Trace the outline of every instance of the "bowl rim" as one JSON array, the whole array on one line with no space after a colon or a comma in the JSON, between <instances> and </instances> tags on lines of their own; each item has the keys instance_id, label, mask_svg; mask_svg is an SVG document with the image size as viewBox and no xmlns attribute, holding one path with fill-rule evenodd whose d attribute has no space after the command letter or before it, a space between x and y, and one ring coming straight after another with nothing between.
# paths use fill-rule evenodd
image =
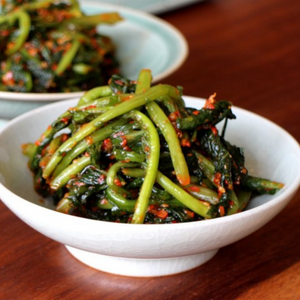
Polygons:
<instances>
[{"instance_id":1,"label":"bowl rim","mask_svg":"<svg viewBox=\"0 0 300 300\"><path fill-rule=\"evenodd\" d=\"M187 57L188 57L189 49L187 41L184 35L175 26L168 22L152 14L145 11L141 11L136 9L116 4L102 3L98 3L96 2L79 0L80 5L87 7L91 6L96 7L112 10L117 10L121 12L125 12L130 14L135 17L142 17L154 23L161 25L176 38L180 49L177 60L169 68L158 74L153 76L153 83L157 82L170 75L182 66ZM57 101L80 97L86 92L82 91L63 93L65 92L57 93L20 93L5 91L0 91L0 99L5 100L15 101L34 102L42 102ZM133 80L137 78L131 78Z\"/></svg>"},{"instance_id":2,"label":"bowl rim","mask_svg":"<svg viewBox=\"0 0 300 300\"><path fill-rule=\"evenodd\" d=\"M172 227L176 228L179 227L186 228L198 226L204 227L215 224L233 222L240 219L247 218L248 215L255 215L267 210L293 196L299 188L300 184L300 171L288 187L284 187L280 193L272 200L250 209L239 213L223 217L205 220L170 224L141 224L119 223L84 218L66 214L60 213L50 208L44 207L34 203L17 195L11 191L0 181L0 192L3 190L9 193L15 199L22 202L23 204L36 210L47 211L47 213L54 214L54 218L68 218L71 222L88 223L92 222L94 228L98 228L98 226L119 226L134 226L139 229L148 231L148 228L154 227L160 229L164 228L169 231ZM298 159L298 163L300 166L300 146L297 140L286 130L272 121L262 116L248 110L235 106L234 109L245 113L260 119L274 127L283 133L293 146L293 151ZM4 128L0 128L0 139L3 132L10 130L11 126L41 111L48 110L53 106L62 105L76 101L78 101L78 98L74 98L58 102L52 103L25 113L8 122ZM195 101L205 101L205 99L191 96L183 96L183 99ZM9 207L9 203L3 201L3 199L0 199L3 202Z\"/></svg>"}]
</instances>

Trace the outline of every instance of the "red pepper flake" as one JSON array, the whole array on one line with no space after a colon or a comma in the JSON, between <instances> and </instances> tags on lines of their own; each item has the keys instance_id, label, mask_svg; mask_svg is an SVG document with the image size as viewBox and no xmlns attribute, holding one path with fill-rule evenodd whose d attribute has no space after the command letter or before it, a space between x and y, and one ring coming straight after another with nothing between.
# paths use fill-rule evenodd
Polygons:
<instances>
[{"instance_id":1,"label":"red pepper flake","mask_svg":"<svg viewBox=\"0 0 300 300\"><path fill-rule=\"evenodd\" d=\"M195 217L195 213L189 210L185 209L184 210L184 211L188 217L193 218Z\"/></svg>"},{"instance_id":2,"label":"red pepper flake","mask_svg":"<svg viewBox=\"0 0 300 300\"><path fill-rule=\"evenodd\" d=\"M153 204L152 204L148 206L147 210L148 212L156 209L155 205Z\"/></svg>"},{"instance_id":3,"label":"red pepper flake","mask_svg":"<svg viewBox=\"0 0 300 300\"><path fill-rule=\"evenodd\" d=\"M124 147L127 145L127 140L125 136L122 136L122 139L121 146Z\"/></svg>"},{"instance_id":4,"label":"red pepper flake","mask_svg":"<svg viewBox=\"0 0 300 300\"><path fill-rule=\"evenodd\" d=\"M93 138L91 136L87 136L85 139L88 145L94 144L93 143Z\"/></svg>"},{"instance_id":5,"label":"red pepper flake","mask_svg":"<svg viewBox=\"0 0 300 300\"><path fill-rule=\"evenodd\" d=\"M215 93L209 97L206 101L204 105L204 108L209 109L215 109L215 107L214 103L216 102L215 97L216 97L216 93Z\"/></svg>"},{"instance_id":6,"label":"red pepper flake","mask_svg":"<svg viewBox=\"0 0 300 300\"><path fill-rule=\"evenodd\" d=\"M15 47L14 46L17 44L14 42L9 42L7 45L7 49L11 49Z\"/></svg>"},{"instance_id":7,"label":"red pepper flake","mask_svg":"<svg viewBox=\"0 0 300 300\"><path fill-rule=\"evenodd\" d=\"M215 126L211 126L211 129L214 135L217 136L218 135L218 131L216 127Z\"/></svg>"},{"instance_id":8,"label":"red pepper flake","mask_svg":"<svg viewBox=\"0 0 300 300\"><path fill-rule=\"evenodd\" d=\"M242 168L241 171L242 174L247 174L247 169L246 168Z\"/></svg>"},{"instance_id":9,"label":"red pepper flake","mask_svg":"<svg viewBox=\"0 0 300 300\"><path fill-rule=\"evenodd\" d=\"M115 178L114 181L115 184L120 187L121 185L122 187L122 183L119 178Z\"/></svg>"},{"instance_id":10,"label":"red pepper flake","mask_svg":"<svg viewBox=\"0 0 300 300\"><path fill-rule=\"evenodd\" d=\"M234 205L234 203L231 199L229 202L230 207L233 207Z\"/></svg>"},{"instance_id":11,"label":"red pepper flake","mask_svg":"<svg viewBox=\"0 0 300 300\"><path fill-rule=\"evenodd\" d=\"M181 146L184 147L191 147L191 144L189 140L184 138L181 140Z\"/></svg>"},{"instance_id":12,"label":"red pepper flake","mask_svg":"<svg viewBox=\"0 0 300 300\"><path fill-rule=\"evenodd\" d=\"M65 142L68 138L68 134L62 134L61 138L61 142Z\"/></svg>"},{"instance_id":13,"label":"red pepper flake","mask_svg":"<svg viewBox=\"0 0 300 300\"><path fill-rule=\"evenodd\" d=\"M131 148L127 146L126 146L122 148L126 151L131 151Z\"/></svg>"},{"instance_id":14,"label":"red pepper flake","mask_svg":"<svg viewBox=\"0 0 300 300\"><path fill-rule=\"evenodd\" d=\"M177 111L170 113L168 117L171 122L175 122L177 120L179 113L180 112Z\"/></svg>"},{"instance_id":15,"label":"red pepper flake","mask_svg":"<svg viewBox=\"0 0 300 300\"><path fill-rule=\"evenodd\" d=\"M97 108L97 106L95 105L90 105L86 107L82 110L87 110Z\"/></svg>"},{"instance_id":16,"label":"red pepper flake","mask_svg":"<svg viewBox=\"0 0 300 300\"><path fill-rule=\"evenodd\" d=\"M10 33L10 31L8 30L1 30L0 35L4 37L9 35Z\"/></svg>"},{"instance_id":17,"label":"red pepper flake","mask_svg":"<svg viewBox=\"0 0 300 300\"><path fill-rule=\"evenodd\" d=\"M220 186L219 185L218 190L219 197L227 191L222 187Z\"/></svg>"},{"instance_id":18,"label":"red pepper flake","mask_svg":"<svg viewBox=\"0 0 300 300\"><path fill-rule=\"evenodd\" d=\"M224 206L219 206L219 213L221 217L225 215L225 211Z\"/></svg>"},{"instance_id":19,"label":"red pepper flake","mask_svg":"<svg viewBox=\"0 0 300 300\"><path fill-rule=\"evenodd\" d=\"M68 123L69 118L65 117L61 119L61 123L62 122L66 124Z\"/></svg>"},{"instance_id":20,"label":"red pepper flake","mask_svg":"<svg viewBox=\"0 0 300 300\"><path fill-rule=\"evenodd\" d=\"M198 112L200 111L197 110L193 111L193 113L194 115L198 115L200 113Z\"/></svg>"},{"instance_id":21,"label":"red pepper flake","mask_svg":"<svg viewBox=\"0 0 300 300\"><path fill-rule=\"evenodd\" d=\"M156 206L152 204L148 206L147 211L152 214L155 215L157 215L158 211Z\"/></svg>"},{"instance_id":22,"label":"red pepper flake","mask_svg":"<svg viewBox=\"0 0 300 300\"><path fill-rule=\"evenodd\" d=\"M168 216L168 212L166 210L162 209L157 212L157 217L161 218L162 219L166 219Z\"/></svg>"},{"instance_id":23,"label":"red pepper flake","mask_svg":"<svg viewBox=\"0 0 300 300\"><path fill-rule=\"evenodd\" d=\"M181 139L183 135L182 131L177 128L176 123L174 126L174 123L172 123L174 128L175 128L176 134L177 132L177 136L180 140Z\"/></svg>"},{"instance_id":24,"label":"red pepper flake","mask_svg":"<svg viewBox=\"0 0 300 300\"><path fill-rule=\"evenodd\" d=\"M108 200L105 198L103 198L100 202L100 204L104 205L107 204L108 204Z\"/></svg>"},{"instance_id":25,"label":"red pepper flake","mask_svg":"<svg viewBox=\"0 0 300 300\"><path fill-rule=\"evenodd\" d=\"M98 181L99 184L103 184L105 181L106 176L103 174L99 176Z\"/></svg>"},{"instance_id":26,"label":"red pepper flake","mask_svg":"<svg viewBox=\"0 0 300 300\"><path fill-rule=\"evenodd\" d=\"M104 140L103 143L103 147L104 151L109 151L111 150L113 146L110 138L108 138Z\"/></svg>"},{"instance_id":27,"label":"red pepper flake","mask_svg":"<svg viewBox=\"0 0 300 300\"><path fill-rule=\"evenodd\" d=\"M200 187L198 186L193 185L189 187L189 190L196 192L200 192Z\"/></svg>"},{"instance_id":28,"label":"red pepper flake","mask_svg":"<svg viewBox=\"0 0 300 300\"><path fill-rule=\"evenodd\" d=\"M9 85L14 85L15 83L14 77L13 76L13 72L11 71L9 71L3 75L2 78L2 82L6 85L11 86Z\"/></svg>"},{"instance_id":29,"label":"red pepper flake","mask_svg":"<svg viewBox=\"0 0 300 300\"><path fill-rule=\"evenodd\" d=\"M214 182L217 186L220 185L221 177L222 176L220 172L216 172L218 173L215 173L214 180Z\"/></svg>"},{"instance_id":30,"label":"red pepper flake","mask_svg":"<svg viewBox=\"0 0 300 300\"><path fill-rule=\"evenodd\" d=\"M115 83L121 86L125 85L124 84L121 80L115 80Z\"/></svg>"}]
</instances>

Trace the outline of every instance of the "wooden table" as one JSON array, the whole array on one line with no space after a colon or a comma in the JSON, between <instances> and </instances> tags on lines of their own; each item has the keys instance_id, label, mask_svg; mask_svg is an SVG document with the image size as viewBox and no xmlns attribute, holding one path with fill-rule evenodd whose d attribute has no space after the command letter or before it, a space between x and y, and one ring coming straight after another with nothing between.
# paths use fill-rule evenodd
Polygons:
<instances>
[{"instance_id":1,"label":"wooden table","mask_svg":"<svg viewBox=\"0 0 300 300\"><path fill-rule=\"evenodd\" d=\"M113 299L250 299L300 299L300 211L298 194L278 216L257 232L240 241L221 249L214 258L202 266L183 274L158 278L129 278L103 273L87 267L74 259L63 246L37 233L18 219L1 202L0 207L0 299ZM175 73L162 82L183 86L186 95L202 97L207 97L216 91L219 98L230 100L237 106L245 108L268 118L283 127L300 142L300 35L300 0L216 0L196 4L160 15L160 17L174 25L185 35L190 47L189 57L183 66Z\"/></svg>"}]
</instances>

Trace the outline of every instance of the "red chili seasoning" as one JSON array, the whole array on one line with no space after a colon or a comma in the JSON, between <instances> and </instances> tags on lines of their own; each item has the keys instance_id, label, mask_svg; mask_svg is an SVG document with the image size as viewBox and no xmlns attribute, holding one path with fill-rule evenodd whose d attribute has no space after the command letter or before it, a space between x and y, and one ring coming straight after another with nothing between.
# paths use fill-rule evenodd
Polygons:
<instances>
[{"instance_id":1,"label":"red chili seasoning","mask_svg":"<svg viewBox=\"0 0 300 300\"><path fill-rule=\"evenodd\" d=\"M2 76L2 80L4 84L10 86L8 85L13 85L15 82L13 75L13 72L11 71L9 71Z\"/></svg>"},{"instance_id":2,"label":"red chili seasoning","mask_svg":"<svg viewBox=\"0 0 300 300\"><path fill-rule=\"evenodd\" d=\"M109 151L111 150L113 146L110 138L108 138L104 140L103 143L103 147L104 151Z\"/></svg>"},{"instance_id":3,"label":"red chili seasoning","mask_svg":"<svg viewBox=\"0 0 300 300\"><path fill-rule=\"evenodd\" d=\"M195 217L195 213L192 211L185 209L184 208L184 212L187 213L185 214L191 218L194 218Z\"/></svg>"},{"instance_id":4,"label":"red chili seasoning","mask_svg":"<svg viewBox=\"0 0 300 300\"><path fill-rule=\"evenodd\" d=\"M215 105L214 104L216 100L215 101L216 93L215 93L209 97L206 101L204 105L204 108L209 109L215 109Z\"/></svg>"},{"instance_id":5,"label":"red chili seasoning","mask_svg":"<svg viewBox=\"0 0 300 300\"><path fill-rule=\"evenodd\" d=\"M103 184L105 181L105 177L107 177L103 174L99 176L98 181L99 184Z\"/></svg>"},{"instance_id":6,"label":"red chili seasoning","mask_svg":"<svg viewBox=\"0 0 300 300\"><path fill-rule=\"evenodd\" d=\"M220 172L216 172L218 173L215 173L214 180L214 182L217 186L220 185L221 176L222 176Z\"/></svg>"},{"instance_id":7,"label":"red chili seasoning","mask_svg":"<svg viewBox=\"0 0 300 300\"><path fill-rule=\"evenodd\" d=\"M68 138L68 135L66 134L62 134L61 137L61 142L65 142Z\"/></svg>"},{"instance_id":8,"label":"red chili seasoning","mask_svg":"<svg viewBox=\"0 0 300 300\"><path fill-rule=\"evenodd\" d=\"M211 126L211 129L214 135L217 136L218 135L218 131L216 127L215 126Z\"/></svg>"},{"instance_id":9,"label":"red chili seasoning","mask_svg":"<svg viewBox=\"0 0 300 300\"><path fill-rule=\"evenodd\" d=\"M177 120L179 113L177 110L176 112L174 112L170 113L168 117L171 122L175 122Z\"/></svg>"},{"instance_id":10,"label":"red chili seasoning","mask_svg":"<svg viewBox=\"0 0 300 300\"><path fill-rule=\"evenodd\" d=\"M121 146L124 147L127 145L127 141L126 136L122 136L122 139Z\"/></svg>"},{"instance_id":11,"label":"red chili seasoning","mask_svg":"<svg viewBox=\"0 0 300 300\"><path fill-rule=\"evenodd\" d=\"M181 140L181 146L184 147L191 147L191 145L190 141L184 138Z\"/></svg>"},{"instance_id":12,"label":"red chili seasoning","mask_svg":"<svg viewBox=\"0 0 300 300\"><path fill-rule=\"evenodd\" d=\"M88 145L94 144L93 143L93 138L91 136L87 136L85 139Z\"/></svg>"},{"instance_id":13,"label":"red chili seasoning","mask_svg":"<svg viewBox=\"0 0 300 300\"><path fill-rule=\"evenodd\" d=\"M166 210L162 209L157 212L157 216L162 219L166 219L168 216L168 212Z\"/></svg>"},{"instance_id":14,"label":"red chili seasoning","mask_svg":"<svg viewBox=\"0 0 300 300\"><path fill-rule=\"evenodd\" d=\"M200 192L200 187L193 185L189 187L189 190L196 192Z\"/></svg>"},{"instance_id":15,"label":"red chili seasoning","mask_svg":"<svg viewBox=\"0 0 300 300\"><path fill-rule=\"evenodd\" d=\"M219 213L221 217L225 215L225 210L224 206L219 206Z\"/></svg>"},{"instance_id":16,"label":"red chili seasoning","mask_svg":"<svg viewBox=\"0 0 300 300\"><path fill-rule=\"evenodd\" d=\"M118 186L122 186L122 183L119 178L115 178L114 181L114 183Z\"/></svg>"}]
</instances>

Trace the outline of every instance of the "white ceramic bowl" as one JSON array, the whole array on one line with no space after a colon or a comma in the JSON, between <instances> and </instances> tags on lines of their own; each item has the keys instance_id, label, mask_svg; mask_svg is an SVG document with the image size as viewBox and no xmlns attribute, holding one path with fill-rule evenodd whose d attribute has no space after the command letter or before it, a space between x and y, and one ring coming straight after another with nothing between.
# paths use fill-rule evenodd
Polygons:
<instances>
[{"instance_id":1,"label":"white ceramic bowl","mask_svg":"<svg viewBox=\"0 0 300 300\"><path fill-rule=\"evenodd\" d=\"M205 0L174 0L170 1L162 0L142 0L144 1L138 0L102 0L102 2L109 3L122 4L123 6L127 6L133 8L143 10L152 13L159 14L170 10L177 9L184 6L194 4L192 3L204 1ZM94 0L92 1L96 1L98 0Z\"/></svg>"},{"instance_id":2,"label":"white ceramic bowl","mask_svg":"<svg viewBox=\"0 0 300 300\"><path fill-rule=\"evenodd\" d=\"M87 14L92 14L116 11L125 19L123 21L113 25L102 25L98 28L100 32L112 38L117 48L117 56L120 62L122 74L127 78L135 80L138 75L140 70L146 68L151 70L153 78L153 83L159 81L174 72L182 65L186 58L188 53L188 46L186 41L182 34L172 25L161 19L148 13L116 5L85 1L79 1L83 11ZM0 91L0 118L9 120L25 112L52 102L81 96L84 92L62 93L22 93L6 92Z\"/></svg>"},{"instance_id":3,"label":"white ceramic bowl","mask_svg":"<svg viewBox=\"0 0 300 300\"><path fill-rule=\"evenodd\" d=\"M197 267L213 257L219 248L235 242L257 230L278 214L291 199L296 192L300 182L300 151L299 144L284 130L273 123L253 113L234 107L233 112L237 115L237 120L229 121L226 135L226 139L237 145L245 148L246 165L252 175L264 177L284 183L285 187L275 195L264 195L253 200L247 210L235 215L209 220L186 223L151 225L121 224L85 219L53 211L53 207L48 207L34 191L31 174L27 167L27 158L21 154L21 147L23 143L35 141L46 127L59 115L67 109L75 104L75 100L69 100L42 107L27 113L11 121L0 133L0 198L15 214L34 229L67 247L71 254L84 263L94 268L107 272L131 276L158 276L174 274ZM203 101L195 98L185 97L187 105L199 108L203 106Z\"/></svg>"}]
</instances>

